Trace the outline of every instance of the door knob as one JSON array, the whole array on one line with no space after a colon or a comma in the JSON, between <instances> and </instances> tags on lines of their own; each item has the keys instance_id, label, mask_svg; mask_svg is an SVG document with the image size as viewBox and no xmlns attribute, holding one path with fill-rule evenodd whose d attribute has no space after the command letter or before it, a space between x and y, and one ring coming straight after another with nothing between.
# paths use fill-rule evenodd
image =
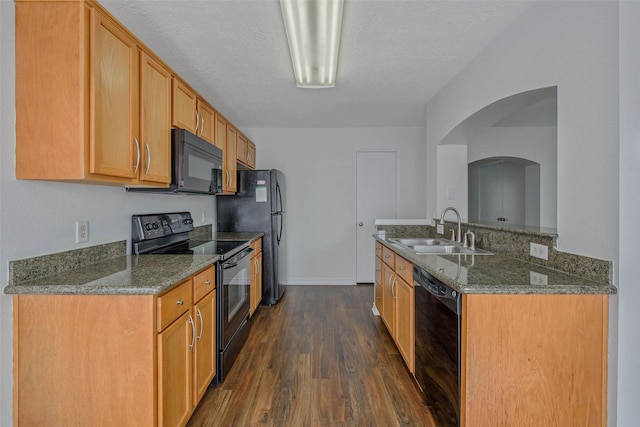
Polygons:
<instances>
[{"instance_id":1,"label":"door knob","mask_svg":"<svg viewBox=\"0 0 640 427\"><path fill-rule=\"evenodd\" d=\"M364 226L363 225L363 222L359 222L358 225L360 227Z\"/></svg>"}]
</instances>

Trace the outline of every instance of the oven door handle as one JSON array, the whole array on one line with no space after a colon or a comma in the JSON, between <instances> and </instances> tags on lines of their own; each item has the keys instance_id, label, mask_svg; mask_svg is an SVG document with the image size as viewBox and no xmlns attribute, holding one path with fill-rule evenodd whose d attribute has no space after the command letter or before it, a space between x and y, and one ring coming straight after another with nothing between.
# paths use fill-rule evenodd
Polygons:
<instances>
[{"instance_id":1,"label":"oven door handle","mask_svg":"<svg viewBox=\"0 0 640 427\"><path fill-rule=\"evenodd\" d=\"M237 266L239 264L237 263L223 263L222 266L223 269L229 269Z\"/></svg>"}]
</instances>

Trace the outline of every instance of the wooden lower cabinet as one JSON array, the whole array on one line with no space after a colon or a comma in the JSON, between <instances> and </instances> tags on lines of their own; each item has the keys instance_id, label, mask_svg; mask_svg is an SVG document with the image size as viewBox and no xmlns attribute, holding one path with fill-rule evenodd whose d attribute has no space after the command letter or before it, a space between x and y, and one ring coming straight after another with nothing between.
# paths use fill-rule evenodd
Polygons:
<instances>
[{"instance_id":1,"label":"wooden lower cabinet","mask_svg":"<svg viewBox=\"0 0 640 427\"><path fill-rule=\"evenodd\" d=\"M252 241L252 247L254 250L251 257L250 278L250 315L251 317L262 301L263 292L262 285L262 260L263 256L262 251L262 238Z\"/></svg>"},{"instance_id":2,"label":"wooden lower cabinet","mask_svg":"<svg viewBox=\"0 0 640 427\"><path fill-rule=\"evenodd\" d=\"M463 295L462 323L461 404L461 426L477 427L492 426L606 426L608 295Z\"/></svg>"},{"instance_id":3,"label":"wooden lower cabinet","mask_svg":"<svg viewBox=\"0 0 640 427\"><path fill-rule=\"evenodd\" d=\"M376 257L376 293L375 300L383 321L394 340L410 372L415 373L415 295L413 285L413 264L402 258L386 247L376 248L376 254L381 254L382 258ZM382 294L378 297L377 290ZM379 290L377 284L380 279Z\"/></svg>"},{"instance_id":4,"label":"wooden lower cabinet","mask_svg":"<svg viewBox=\"0 0 640 427\"><path fill-rule=\"evenodd\" d=\"M415 303L415 297L413 285L398 277L395 292L395 337L396 344L410 372L415 374L415 317L414 313Z\"/></svg>"},{"instance_id":5,"label":"wooden lower cabinet","mask_svg":"<svg viewBox=\"0 0 640 427\"><path fill-rule=\"evenodd\" d=\"M383 299L382 276L382 263L381 258L377 257L376 256L375 261L374 298L374 302L375 306L379 313L382 313L383 309Z\"/></svg>"},{"instance_id":6,"label":"wooden lower cabinet","mask_svg":"<svg viewBox=\"0 0 640 427\"><path fill-rule=\"evenodd\" d=\"M184 426L188 420L215 373L215 311L214 268L210 267L161 295L17 295L13 297L14 316L14 371L13 426L129 425L142 426ZM196 294L199 278L205 283L210 277L209 290Z\"/></svg>"},{"instance_id":7,"label":"wooden lower cabinet","mask_svg":"<svg viewBox=\"0 0 640 427\"><path fill-rule=\"evenodd\" d=\"M525 426L607 426L607 401L608 295L490 294L465 294L462 301L460 363L460 427ZM376 270L381 264L380 279L381 295L381 311L376 295L376 305L410 372L415 373L415 296L412 277L412 264L382 244L376 251Z\"/></svg>"},{"instance_id":8,"label":"wooden lower cabinet","mask_svg":"<svg viewBox=\"0 0 640 427\"><path fill-rule=\"evenodd\" d=\"M194 320L189 310L158 335L158 399L159 405L158 410L159 414L158 425L163 426L181 426L185 425L191 413L192 403L191 395L192 385L192 368L193 360L192 353L194 337Z\"/></svg>"}]
</instances>

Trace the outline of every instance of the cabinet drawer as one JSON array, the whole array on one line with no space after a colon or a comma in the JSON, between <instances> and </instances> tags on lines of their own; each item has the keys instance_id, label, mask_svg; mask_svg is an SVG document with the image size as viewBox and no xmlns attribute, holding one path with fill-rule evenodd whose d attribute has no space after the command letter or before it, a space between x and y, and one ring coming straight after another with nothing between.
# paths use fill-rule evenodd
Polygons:
<instances>
[{"instance_id":1,"label":"cabinet drawer","mask_svg":"<svg viewBox=\"0 0 640 427\"><path fill-rule=\"evenodd\" d=\"M194 302L197 302L205 296L215 288L215 270L212 266L196 274L193 278L193 284Z\"/></svg>"},{"instance_id":2,"label":"cabinet drawer","mask_svg":"<svg viewBox=\"0 0 640 427\"><path fill-rule=\"evenodd\" d=\"M158 332L161 331L184 313L191 309L193 304L192 293L192 281L190 279L177 286L161 296L157 300L157 324Z\"/></svg>"},{"instance_id":3,"label":"cabinet drawer","mask_svg":"<svg viewBox=\"0 0 640 427\"><path fill-rule=\"evenodd\" d=\"M262 238L258 238L260 239L257 239L251 243L251 247L253 248L254 252L252 255L253 256L257 255L258 253L262 252Z\"/></svg>"},{"instance_id":4,"label":"cabinet drawer","mask_svg":"<svg viewBox=\"0 0 640 427\"><path fill-rule=\"evenodd\" d=\"M379 242L376 241L375 244L375 256L379 258L382 258L382 247L383 245Z\"/></svg>"},{"instance_id":5,"label":"cabinet drawer","mask_svg":"<svg viewBox=\"0 0 640 427\"><path fill-rule=\"evenodd\" d=\"M401 257L396 255L395 260L395 268L396 272L409 286L413 287L413 264L405 259Z\"/></svg>"},{"instance_id":6,"label":"cabinet drawer","mask_svg":"<svg viewBox=\"0 0 640 427\"><path fill-rule=\"evenodd\" d=\"M395 252L383 245L382 250L382 256L383 262L393 269L395 269Z\"/></svg>"}]
</instances>

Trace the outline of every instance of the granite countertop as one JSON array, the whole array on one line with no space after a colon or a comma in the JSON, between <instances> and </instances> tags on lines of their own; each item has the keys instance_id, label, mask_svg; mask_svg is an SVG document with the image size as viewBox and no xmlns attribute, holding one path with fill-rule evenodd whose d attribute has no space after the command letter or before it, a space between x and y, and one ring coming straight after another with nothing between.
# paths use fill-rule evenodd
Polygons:
<instances>
[{"instance_id":1,"label":"granite countertop","mask_svg":"<svg viewBox=\"0 0 640 427\"><path fill-rule=\"evenodd\" d=\"M123 255L95 262L78 265L73 268L56 270L57 265L52 265L47 263L61 263L78 264L78 259L87 256L81 251L70 251L61 257L58 253L20 261L16 263L21 269L32 270L34 264L43 265L51 271L58 271L52 274L33 278L26 274L15 274L20 280L10 280L4 290L4 294L95 295L155 295L163 292L219 260L219 255L190 255L186 254L174 255ZM213 233L213 239L231 241L249 241L262 237L264 233L254 232L252 233ZM89 249L101 252L103 248L98 246ZM122 252L124 242L118 242ZM38 259L35 263L29 262Z\"/></svg>"},{"instance_id":2,"label":"granite countertop","mask_svg":"<svg viewBox=\"0 0 640 427\"><path fill-rule=\"evenodd\" d=\"M462 294L616 294L616 287L605 283L599 283L570 274L522 261L506 256L497 254L491 255L473 255L453 254L447 255L417 254L396 244L389 242L390 235L386 237L374 235L375 239L415 265L422 268L435 277ZM546 275L547 284L535 284L537 275Z\"/></svg>"},{"instance_id":3,"label":"granite countertop","mask_svg":"<svg viewBox=\"0 0 640 427\"><path fill-rule=\"evenodd\" d=\"M218 255L134 255L115 258L98 263L66 271L56 274L14 284L10 283L3 291L7 294L31 294L76 295L86 294L101 295L130 295L159 294L208 266L212 265L219 259Z\"/></svg>"},{"instance_id":4,"label":"granite countertop","mask_svg":"<svg viewBox=\"0 0 640 427\"><path fill-rule=\"evenodd\" d=\"M213 235L213 240L224 241L236 241L247 240L251 241L259 238L264 236L264 232L214 232Z\"/></svg>"}]
</instances>

